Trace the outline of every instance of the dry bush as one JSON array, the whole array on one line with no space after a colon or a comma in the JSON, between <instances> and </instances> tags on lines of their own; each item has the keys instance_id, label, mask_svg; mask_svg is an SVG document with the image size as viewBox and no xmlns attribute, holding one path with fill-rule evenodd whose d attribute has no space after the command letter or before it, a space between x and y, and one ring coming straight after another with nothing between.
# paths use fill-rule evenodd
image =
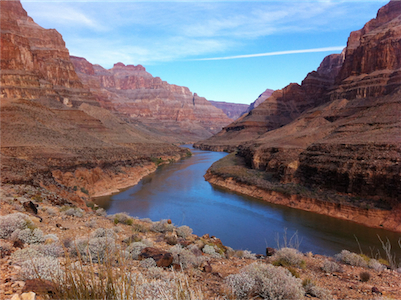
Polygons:
<instances>
[{"instance_id":1,"label":"dry bush","mask_svg":"<svg viewBox=\"0 0 401 300\"><path fill-rule=\"evenodd\" d=\"M4 216L0 216L0 238L3 239L9 239L14 231L26 229L31 222L28 216L24 214L20 213L12 213L14 214L9 214Z\"/></svg>"},{"instance_id":2,"label":"dry bush","mask_svg":"<svg viewBox=\"0 0 401 300\"><path fill-rule=\"evenodd\" d=\"M292 248L282 248L278 250L277 250L275 254L272 256L273 260L273 264L277 266L285 266L283 267L290 266L304 268L305 266L305 262L303 258L303 254L297 250Z\"/></svg>"},{"instance_id":3,"label":"dry bush","mask_svg":"<svg viewBox=\"0 0 401 300\"><path fill-rule=\"evenodd\" d=\"M353 253L347 250L342 250L341 253L335 255L335 258L340 261L347 264L354 266L365 267L367 267L367 263L364 259L364 258L359 255L355 253Z\"/></svg>"},{"instance_id":4,"label":"dry bush","mask_svg":"<svg viewBox=\"0 0 401 300\"><path fill-rule=\"evenodd\" d=\"M183 238L186 238L192 234L193 230L188 226L184 225L177 228L177 235Z\"/></svg>"}]
</instances>

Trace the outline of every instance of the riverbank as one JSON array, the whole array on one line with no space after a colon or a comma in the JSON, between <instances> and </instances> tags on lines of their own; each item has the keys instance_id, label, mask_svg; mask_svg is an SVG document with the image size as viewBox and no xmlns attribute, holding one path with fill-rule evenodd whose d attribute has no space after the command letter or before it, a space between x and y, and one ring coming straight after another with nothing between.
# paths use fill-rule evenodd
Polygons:
<instances>
[{"instance_id":1,"label":"riverbank","mask_svg":"<svg viewBox=\"0 0 401 300\"><path fill-rule=\"evenodd\" d=\"M2 277L0 284L0 299L21 299L20 294L32 292L37 300L57 297L61 292L67 293L66 289L53 277L59 269L63 272L76 271L83 275L95 275L85 277L85 287L93 292L96 276L104 275L104 267L108 266L108 277L118 286L119 277L112 274L120 274L122 269L136 277L135 285L131 291L137 293L138 299L143 299L147 297L159 298L163 295L169 295L170 299L179 299L178 292L184 293L188 299L205 299L238 298L240 291L244 292L243 298L253 297L256 290L242 290L237 287L245 283L247 277L242 276L243 272L267 268L280 275L283 282L277 291L289 294L293 284L299 300L313 297L324 299L370 299L381 296L391 299L401 299L398 292L401 287L401 274L367 258L344 262L347 252L342 253L337 259L309 253L300 253L294 249L290 251L276 249L276 254L271 256L258 255L245 251L236 251L222 244L218 238L207 235L197 236L191 233L191 229L185 226L176 226L167 220L159 222L131 217L123 213L107 216L104 211L93 206L87 211L81 210L55 193L31 186L5 185L0 188L0 240L1 250L0 265ZM279 253L291 252L289 256L295 260L289 264L279 257ZM161 261L155 257L144 259L143 255L150 252L161 255L167 260ZM123 259L118 253L119 248L129 255ZM111 265L106 262L107 255L112 255L113 259ZM50 281L36 280L38 274ZM234 279L238 281L236 286L229 285ZM72 266L78 266L78 269L67 269ZM354 258L362 257L355 254L350 256ZM27 224L28 228L22 229L23 224ZM12 233L13 226L18 228ZM36 212L29 203L36 207ZM266 285L271 280L266 278ZM20 220L25 222L10 222ZM38 272L32 271L36 267Z\"/></svg>"},{"instance_id":2,"label":"riverbank","mask_svg":"<svg viewBox=\"0 0 401 300\"><path fill-rule=\"evenodd\" d=\"M325 215L358 223L369 227L380 228L397 232L401 232L401 218L400 209L381 209L373 207L373 204L368 200L322 191L315 191L299 185L293 184L282 184L273 178L274 176L265 172L247 168L245 164L241 158L232 153L221 160L213 164L208 170L204 177L209 183L246 195L260 199L268 202Z\"/></svg>"}]
</instances>

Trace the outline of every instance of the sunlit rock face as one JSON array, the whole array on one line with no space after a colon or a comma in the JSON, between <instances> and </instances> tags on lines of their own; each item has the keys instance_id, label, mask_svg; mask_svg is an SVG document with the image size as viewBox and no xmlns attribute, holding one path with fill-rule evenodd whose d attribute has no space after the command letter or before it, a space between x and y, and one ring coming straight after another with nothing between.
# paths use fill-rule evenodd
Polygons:
<instances>
[{"instance_id":1,"label":"sunlit rock face","mask_svg":"<svg viewBox=\"0 0 401 300\"><path fill-rule=\"evenodd\" d=\"M282 182L293 182L319 189L328 189L343 193L371 198L375 201L383 201L394 208L400 203L401 187L401 72L401 1L391 1L379 10L376 18L370 21L360 30L351 33L347 46L341 54L330 55L324 59L317 71L309 73L301 84L290 84L282 90L276 91L267 99L247 115L227 126L218 134L198 144L202 148L231 151L239 148L239 155L245 157L249 166L270 172Z\"/></svg>"},{"instance_id":2,"label":"sunlit rock face","mask_svg":"<svg viewBox=\"0 0 401 300\"><path fill-rule=\"evenodd\" d=\"M36 24L27 14L19 1L1 1L1 94L3 98L52 99L71 107L76 107L83 103L89 103L93 105L98 105L93 96L83 85L76 73L69 57L69 52L60 34L55 29L45 29Z\"/></svg>"},{"instance_id":3,"label":"sunlit rock face","mask_svg":"<svg viewBox=\"0 0 401 300\"><path fill-rule=\"evenodd\" d=\"M182 141L194 141L209 137L231 122L232 120L227 117L222 110L217 108L204 98L192 93L188 88L167 83L158 77L154 77L140 65L126 65L117 62L111 69L106 69L98 65L93 65L83 58L70 57L78 74L87 87L94 93L101 106L111 110L133 122L138 121L158 130L166 132L173 140L178 138Z\"/></svg>"}]
</instances>

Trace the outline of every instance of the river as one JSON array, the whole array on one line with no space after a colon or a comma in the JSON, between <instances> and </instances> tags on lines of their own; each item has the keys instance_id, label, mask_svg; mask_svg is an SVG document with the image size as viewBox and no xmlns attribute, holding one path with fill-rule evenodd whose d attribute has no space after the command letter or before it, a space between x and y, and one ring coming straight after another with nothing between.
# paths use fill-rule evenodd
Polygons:
<instances>
[{"instance_id":1,"label":"river","mask_svg":"<svg viewBox=\"0 0 401 300\"><path fill-rule=\"evenodd\" d=\"M255 253L264 254L266 246L273 247L281 246L293 236L292 242L296 243L297 238L299 243L299 249L303 252L309 252L325 255L333 255L345 249L359 253L361 247L363 252L368 255L375 255L378 249L382 248L378 236L383 240L389 239L397 256L401 258L401 250L396 241L401 238L401 234L379 229L369 228L355 223L326 216L273 204L213 186L204 180L203 176L212 163L226 155L220 152L200 151L189 146L194 155L176 163L160 166L157 171L143 178L137 185L112 196L98 198L96 202L110 214L125 212L140 218L149 218L155 221L163 219L171 219L176 226L187 225L193 229L194 233L200 236L206 233L220 238L224 244L236 249L250 250Z\"/></svg>"}]
</instances>

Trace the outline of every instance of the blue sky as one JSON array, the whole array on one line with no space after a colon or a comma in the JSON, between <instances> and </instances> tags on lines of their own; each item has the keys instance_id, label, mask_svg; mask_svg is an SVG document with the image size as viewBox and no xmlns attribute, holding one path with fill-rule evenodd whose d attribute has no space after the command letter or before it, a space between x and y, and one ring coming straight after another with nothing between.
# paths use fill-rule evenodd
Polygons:
<instances>
[{"instance_id":1,"label":"blue sky","mask_svg":"<svg viewBox=\"0 0 401 300\"><path fill-rule=\"evenodd\" d=\"M36 23L45 28L54 28L62 34L71 55L84 57L93 64L99 64L106 68L111 68L114 63L141 64L154 76L158 76L170 83L189 87L191 91L210 100L250 104L266 89L279 89L292 82L301 82L308 72L316 70L323 58L328 54L341 52L351 31L360 29L366 22L375 17L378 9L389 2L380 0L364 1L319 0L311 1L140 1L44 1L21 0L23 6Z\"/></svg>"}]
</instances>

